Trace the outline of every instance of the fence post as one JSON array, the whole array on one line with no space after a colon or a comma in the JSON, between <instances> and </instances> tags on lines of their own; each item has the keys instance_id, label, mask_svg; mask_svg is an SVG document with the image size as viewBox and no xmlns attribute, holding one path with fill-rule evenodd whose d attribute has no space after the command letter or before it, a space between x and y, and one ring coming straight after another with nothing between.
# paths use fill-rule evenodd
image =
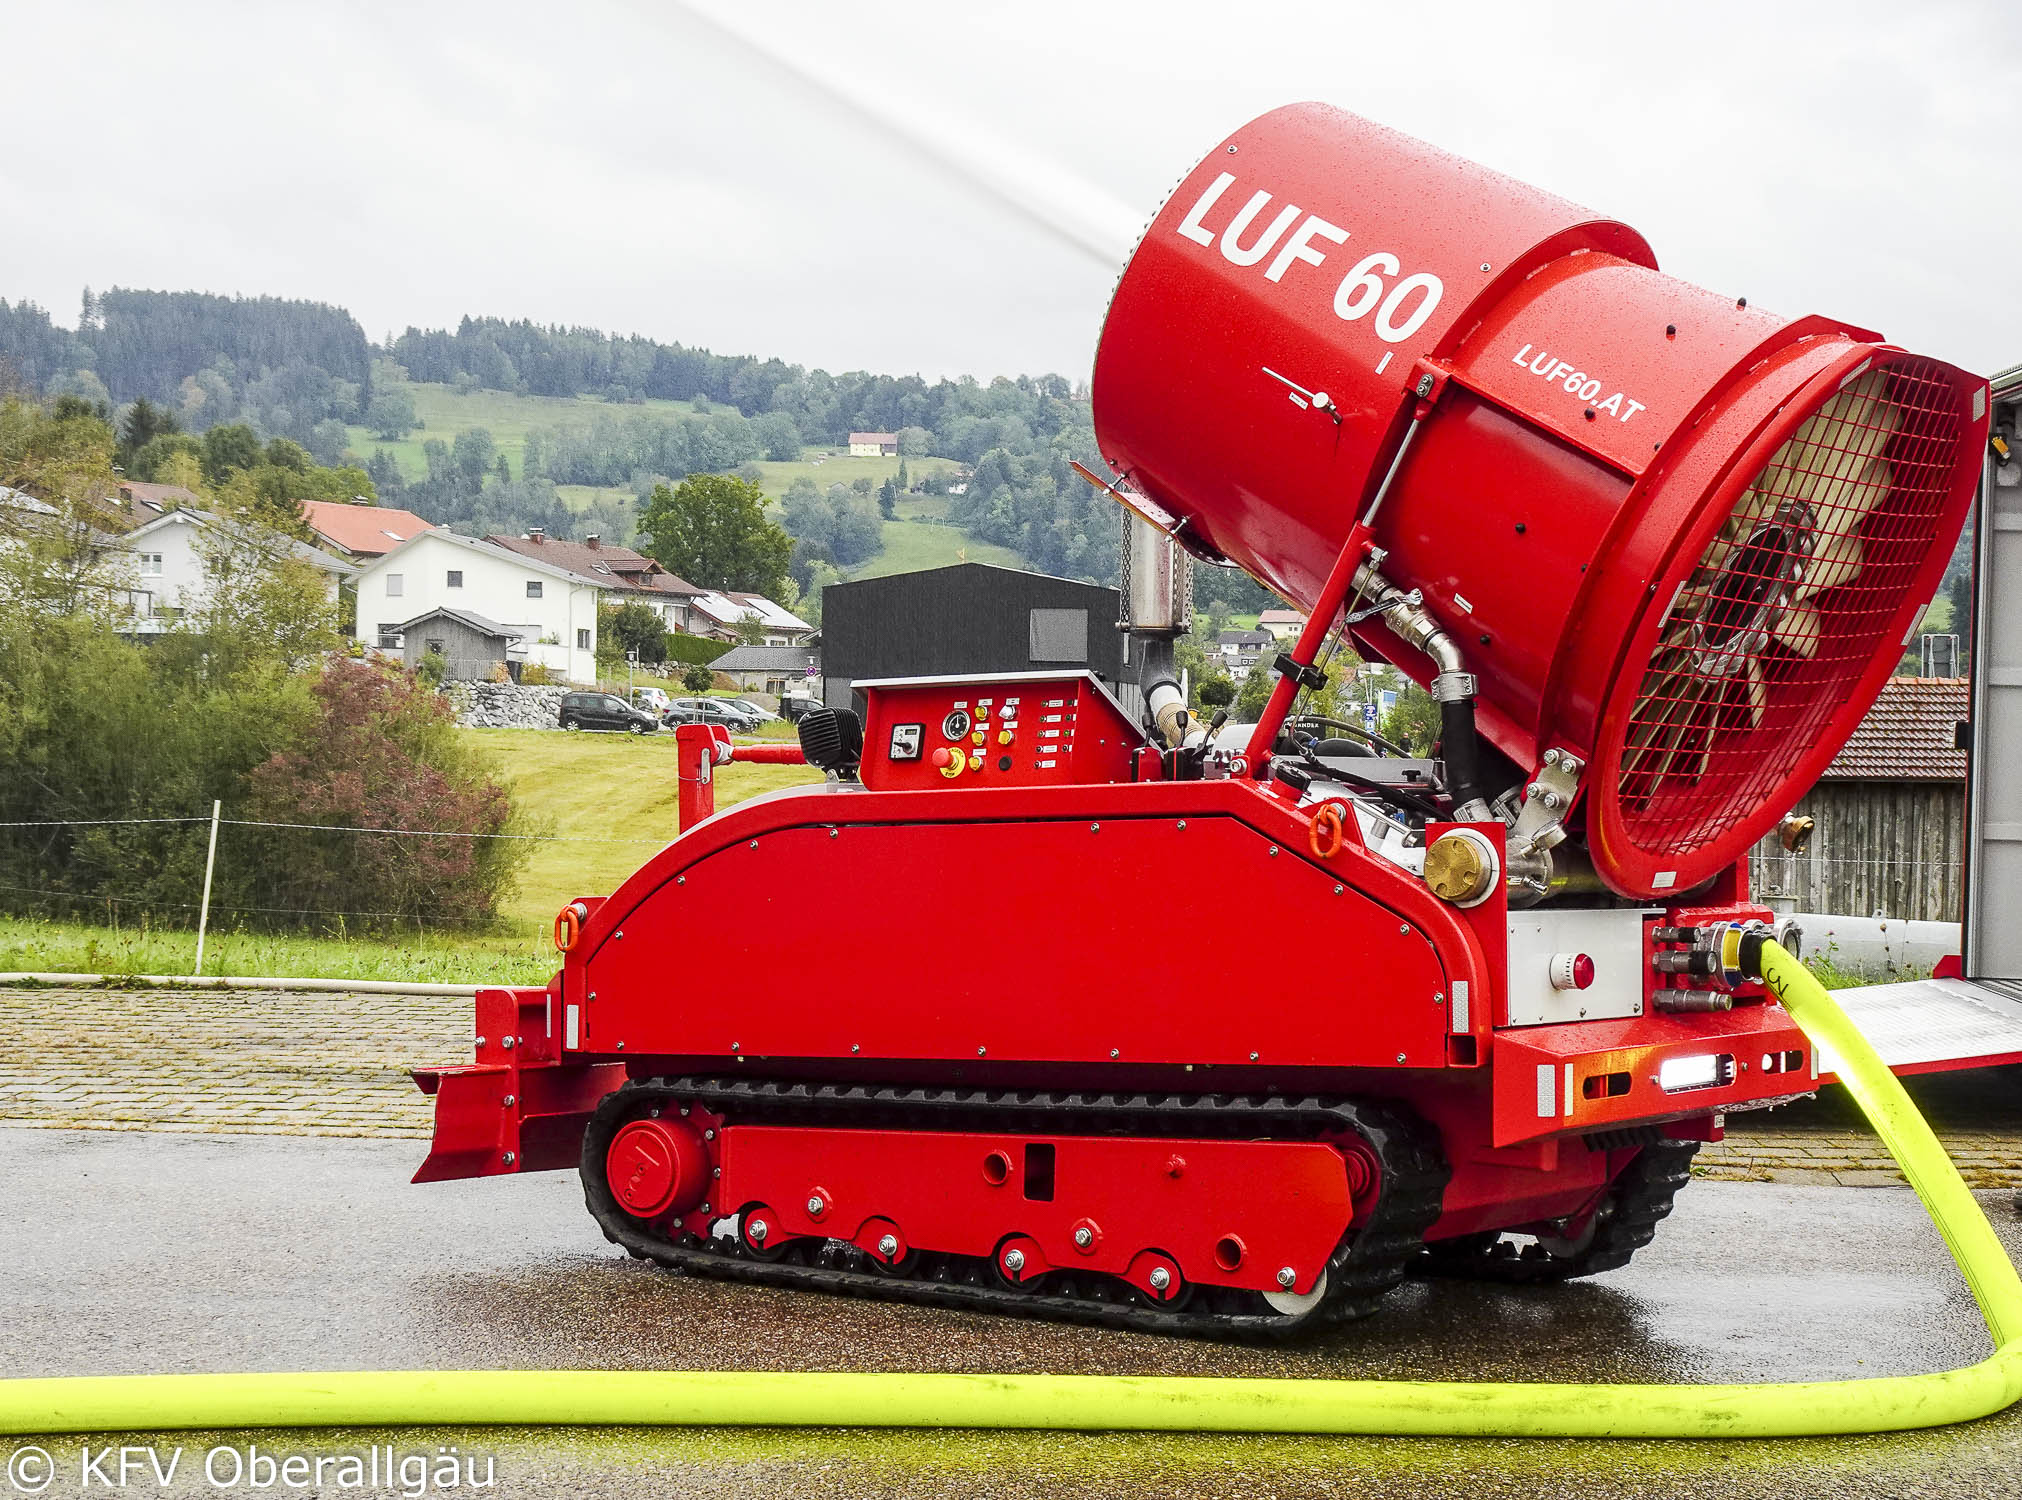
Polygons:
<instances>
[{"instance_id":1,"label":"fence post","mask_svg":"<svg viewBox=\"0 0 2022 1500\"><path fill-rule=\"evenodd\" d=\"M200 910L199 932L193 973L197 978L202 976L209 902L215 859L221 804L221 798L214 801Z\"/></svg>"}]
</instances>

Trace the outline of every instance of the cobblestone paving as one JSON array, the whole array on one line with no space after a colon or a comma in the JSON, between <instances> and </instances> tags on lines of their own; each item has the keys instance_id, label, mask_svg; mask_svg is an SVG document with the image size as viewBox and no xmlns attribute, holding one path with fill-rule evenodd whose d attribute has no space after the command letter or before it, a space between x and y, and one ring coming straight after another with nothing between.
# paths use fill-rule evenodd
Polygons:
<instances>
[{"instance_id":1,"label":"cobblestone paving","mask_svg":"<svg viewBox=\"0 0 2022 1500\"><path fill-rule=\"evenodd\" d=\"M464 1062L470 1055L470 1001L455 997L230 991L0 989L0 1032L12 1043L0 1057L0 1124L69 1128L428 1138L433 1104L415 1088L406 1070L418 1064ZM1853 1186L1896 1186L1903 1179L1839 1090L1813 1101L1730 1117L1728 1139L1701 1150L1698 1173L1714 1179ZM1973 1187L2022 1189L2022 1069L1911 1078L1908 1085Z\"/></svg>"},{"instance_id":2,"label":"cobblestone paving","mask_svg":"<svg viewBox=\"0 0 2022 1500\"><path fill-rule=\"evenodd\" d=\"M1727 1139L1701 1149L1695 1168L1698 1175L1715 1179L1865 1187L1903 1185L1903 1178L1844 1092L1833 1087L1816 1098L1776 1110L1729 1115ZM1904 1084L1943 1141L1970 1187L2022 1189L2022 1069L2001 1068L1910 1077Z\"/></svg>"},{"instance_id":3,"label":"cobblestone paving","mask_svg":"<svg viewBox=\"0 0 2022 1500\"><path fill-rule=\"evenodd\" d=\"M406 1070L418 1064L469 1061L471 1049L470 1000L458 997L246 991L72 990L0 988L0 1033L10 1040L0 1057L0 1122L66 1128L424 1138L431 1134L432 1102L417 1090Z\"/></svg>"}]
</instances>

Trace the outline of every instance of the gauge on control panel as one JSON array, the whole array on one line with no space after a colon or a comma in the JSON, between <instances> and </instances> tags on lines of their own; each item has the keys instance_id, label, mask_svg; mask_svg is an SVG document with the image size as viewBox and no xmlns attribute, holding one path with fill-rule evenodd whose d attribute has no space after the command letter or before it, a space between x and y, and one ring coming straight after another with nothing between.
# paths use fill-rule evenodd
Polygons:
<instances>
[{"instance_id":1,"label":"gauge on control panel","mask_svg":"<svg viewBox=\"0 0 2022 1500\"><path fill-rule=\"evenodd\" d=\"M950 741L960 740L970 732L972 720L966 709L957 708L950 711L944 718L941 725L944 738Z\"/></svg>"}]
</instances>

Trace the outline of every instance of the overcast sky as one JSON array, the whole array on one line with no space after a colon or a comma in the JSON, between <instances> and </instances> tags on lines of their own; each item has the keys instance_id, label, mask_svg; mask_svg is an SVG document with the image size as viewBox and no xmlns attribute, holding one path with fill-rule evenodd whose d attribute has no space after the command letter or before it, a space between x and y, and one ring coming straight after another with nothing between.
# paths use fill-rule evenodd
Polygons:
<instances>
[{"instance_id":1,"label":"overcast sky","mask_svg":"<svg viewBox=\"0 0 2022 1500\"><path fill-rule=\"evenodd\" d=\"M838 369L985 375L1051 369L1084 379L1113 274L670 3L257 3L72 3L5 7L11 130L0 164L0 297L38 300L70 326L84 284L306 297L347 306L374 337L480 313L582 324ZM1624 220L1644 231L1667 271L1786 314L1827 313L1986 373L2022 360L2022 301L2004 274L2022 240L2015 129L2022 100L2022 8L1995 3L1651 4L1290 0L1265 6L1095 0L856 0L844 5L747 0L734 13L807 67L863 89L935 140L999 140L1061 180L1063 202L1085 184L1143 219L1210 145L1259 112L1302 97L1331 101Z\"/></svg>"}]
</instances>

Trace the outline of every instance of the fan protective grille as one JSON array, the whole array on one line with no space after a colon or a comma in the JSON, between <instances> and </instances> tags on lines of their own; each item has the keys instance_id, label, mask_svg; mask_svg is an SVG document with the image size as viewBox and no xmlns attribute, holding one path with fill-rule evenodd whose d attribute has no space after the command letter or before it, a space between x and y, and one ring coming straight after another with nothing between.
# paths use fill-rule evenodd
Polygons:
<instances>
[{"instance_id":1,"label":"fan protective grille","mask_svg":"<svg viewBox=\"0 0 2022 1500\"><path fill-rule=\"evenodd\" d=\"M1936 362L1900 356L1852 377L1785 441L1744 491L1670 602L1631 710L1616 782L1623 829L1633 843L1652 855L1688 855L1716 841L1772 798L1846 703L1877 654L1900 649L1891 627L1937 536L1956 477L1965 425L1956 386Z\"/></svg>"}]
</instances>

